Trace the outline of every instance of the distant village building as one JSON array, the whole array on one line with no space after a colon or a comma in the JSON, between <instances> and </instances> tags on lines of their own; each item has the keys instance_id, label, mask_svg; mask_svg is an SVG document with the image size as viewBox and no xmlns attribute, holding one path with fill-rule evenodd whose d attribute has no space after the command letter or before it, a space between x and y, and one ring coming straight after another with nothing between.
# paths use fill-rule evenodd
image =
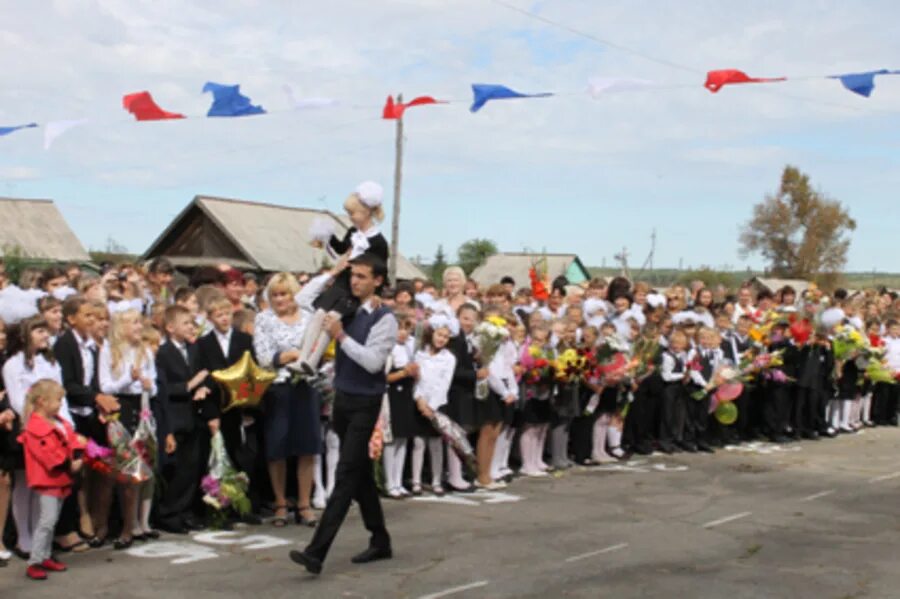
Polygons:
<instances>
[{"instance_id":1,"label":"distant village building","mask_svg":"<svg viewBox=\"0 0 900 599\"><path fill-rule=\"evenodd\" d=\"M490 257L480 266L471 273L471 278L481 286L486 286L497 283L505 276L509 276L513 278L517 287L526 287L530 286L529 272L532 267L536 267L539 273L543 273L545 268L548 276L551 281L559 276L566 276L570 284L579 284L592 278L589 272L577 255L571 254L498 253Z\"/></svg>"},{"instance_id":2,"label":"distant village building","mask_svg":"<svg viewBox=\"0 0 900 599\"><path fill-rule=\"evenodd\" d=\"M206 196L196 196L151 245L142 256L145 261L164 255L179 269L188 270L207 265L228 264L242 270L269 272L315 272L328 262L326 252L310 247L309 228L316 218L333 219L336 234L342 236L349 224L327 210L302 208ZM398 279L427 278L422 271L402 256L398 256Z\"/></svg>"},{"instance_id":3,"label":"distant village building","mask_svg":"<svg viewBox=\"0 0 900 599\"><path fill-rule=\"evenodd\" d=\"M4 256L14 254L33 261L86 263L90 260L90 256L69 226L52 200L46 199L32 199L0 198L0 248Z\"/></svg>"}]
</instances>

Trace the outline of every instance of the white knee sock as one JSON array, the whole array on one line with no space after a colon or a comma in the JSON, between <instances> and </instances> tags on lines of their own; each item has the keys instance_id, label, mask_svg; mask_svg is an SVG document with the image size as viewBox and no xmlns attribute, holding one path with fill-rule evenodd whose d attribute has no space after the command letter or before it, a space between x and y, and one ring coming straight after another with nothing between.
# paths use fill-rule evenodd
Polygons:
<instances>
[{"instance_id":1,"label":"white knee sock","mask_svg":"<svg viewBox=\"0 0 900 599\"><path fill-rule=\"evenodd\" d=\"M872 395L873 394L869 393L862 397L861 414L861 420L866 423L871 422L871 403Z\"/></svg>"},{"instance_id":2,"label":"white knee sock","mask_svg":"<svg viewBox=\"0 0 900 599\"><path fill-rule=\"evenodd\" d=\"M500 465L500 474L507 475L511 473L509 466L509 460L513 446L513 442L516 432L514 428L510 427L506 432L507 438L504 444L504 453Z\"/></svg>"},{"instance_id":3,"label":"white knee sock","mask_svg":"<svg viewBox=\"0 0 900 599\"><path fill-rule=\"evenodd\" d=\"M444 445L443 440L439 437L428 438L428 445L432 475L432 486L437 487L442 485L443 473L443 455Z\"/></svg>"},{"instance_id":4,"label":"white knee sock","mask_svg":"<svg viewBox=\"0 0 900 599\"><path fill-rule=\"evenodd\" d=\"M607 430L607 436L609 443L610 451L614 457L621 458L624 454L620 446L621 444L622 433L621 429L611 423Z\"/></svg>"},{"instance_id":5,"label":"white knee sock","mask_svg":"<svg viewBox=\"0 0 900 599\"><path fill-rule=\"evenodd\" d=\"M499 479L506 475L505 471L507 467L511 441L509 433L512 430L506 427L501 432L497 439L492 460L491 471L491 477L495 480Z\"/></svg>"},{"instance_id":6,"label":"white knee sock","mask_svg":"<svg viewBox=\"0 0 900 599\"><path fill-rule=\"evenodd\" d=\"M413 442L412 465L412 479L413 485L421 485L422 471L424 463L424 455L426 444L424 439L420 437L415 437Z\"/></svg>"},{"instance_id":7,"label":"white knee sock","mask_svg":"<svg viewBox=\"0 0 900 599\"><path fill-rule=\"evenodd\" d=\"M841 406L841 402L837 400L829 400L828 407L830 416L829 419L831 429L836 429L840 426Z\"/></svg>"},{"instance_id":8,"label":"white knee sock","mask_svg":"<svg viewBox=\"0 0 900 599\"><path fill-rule=\"evenodd\" d=\"M448 477L448 482L451 486L462 489L466 488L468 484L463 476L462 466L462 462L459 457L449 444L446 445L446 450Z\"/></svg>"},{"instance_id":9,"label":"white knee sock","mask_svg":"<svg viewBox=\"0 0 900 599\"><path fill-rule=\"evenodd\" d=\"M549 467L544 460L544 452L549 426L547 423L540 426L537 438L537 445L535 448L536 463L539 469L545 471L549 469Z\"/></svg>"},{"instance_id":10,"label":"white knee sock","mask_svg":"<svg viewBox=\"0 0 900 599\"><path fill-rule=\"evenodd\" d=\"M850 422L851 414L853 406L853 400L841 400L841 419L840 424L841 428L846 429L850 429Z\"/></svg>"},{"instance_id":11,"label":"white knee sock","mask_svg":"<svg viewBox=\"0 0 900 599\"><path fill-rule=\"evenodd\" d=\"M314 473L314 482L313 501L318 504L320 500L324 502L326 495L325 487L322 468L323 466L323 458L321 453L315 456Z\"/></svg>"},{"instance_id":12,"label":"white knee sock","mask_svg":"<svg viewBox=\"0 0 900 599\"><path fill-rule=\"evenodd\" d=\"M340 440L337 434L329 428L325 436L326 446L326 465L327 473L326 496L330 497L335 485L336 471L340 455Z\"/></svg>"},{"instance_id":13,"label":"white knee sock","mask_svg":"<svg viewBox=\"0 0 900 599\"><path fill-rule=\"evenodd\" d=\"M395 484L394 475L396 470L395 459L395 449L393 443L384 445L382 456L383 466L385 478L385 488L388 493L395 491L397 485Z\"/></svg>"},{"instance_id":14,"label":"white knee sock","mask_svg":"<svg viewBox=\"0 0 900 599\"><path fill-rule=\"evenodd\" d=\"M608 414L603 414L594 422L592 442L592 458L595 462L610 458L606 451L606 445L610 418Z\"/></svg>"},{"instance_id":15,"label":"white knee sock","mask_svg":"<svg viewBox=\"0 0 900 599\"><path fill-rule=\"evenodd\" d=\"M407 448L407 443L408 439L404 438L397 439L393 442L394 448L394 460L395 470L393 475L397 490L403 490L403 477Z\"/></svg>"},{"instance_id":16,"label":"white knee sock","mask_svg":"<svg viewBox=\"0 0 900 599\"><path fill-rule=\"evenodd\" d=\"M522 461L521 472L525 474L533 474L537 469L534 463L534 451L536 427L532 425L525 425L520 435L519 442L519 448Z\"/></svg>"}]
</instances>

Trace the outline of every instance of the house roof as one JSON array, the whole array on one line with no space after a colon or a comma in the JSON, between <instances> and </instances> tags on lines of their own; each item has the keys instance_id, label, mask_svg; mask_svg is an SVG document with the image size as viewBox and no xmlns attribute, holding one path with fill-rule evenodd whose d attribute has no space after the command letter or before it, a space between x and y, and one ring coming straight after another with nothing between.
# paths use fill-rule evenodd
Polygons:
<instances>
[{"instance_id":1,"label":"house roof","mask_svg":"<svg viewBox=\"0 0 900 599\"><path fill-rule=\"evenodd\" d=\"M529 269L539 262L543 268L543 261L546 261L547 273L551 280L559 275L565 275L573 264L582 271L585 278L590 278L589 274L576 254L513 253L498 253L490 257L480 266L473 271L470 277L480 285L484 286L499 283L503 277L510 276L514 279L517 287L526 287L530 286Z\"/></svg>"},{"instance_id":2,"label":"house roof","mask_svg":"<svg viewBox=\"0 0 900 599\"><path fill-rule=\"evenodd\" d=\"M286 206L207 196L197 196L172 222L169 226L151 245L144 255L144 259L162 255L169 256L177 266L195 266L217 262L226 262L240 268L251 268L266 271L315 271L322 265L325 254L309 245L309 229L315 218L333 219L336 232L346 231L347 224L328 210ZM198 213L206 217L214 226L219 239L217 245L225 255L219 256L215 250L204 252L180 252L174 246L178 232L186 225L186 221L197 217ZM398 278L409 279L426 276L418 268L402 256L398 256Z\"/></svg>"},{"instance_id":3,"label":"house roof","mask_svg":"<svg viewBox=\"0 0 900 599\"><path fill-rule=\"evenodd\" d=\"M5 254L17 248L28 258L61 262L66 261L85 262L90 260L90 256L69 226L52 200L46 199L32 199L0 198L0 246Z\"/></svg>"}]
</instances>

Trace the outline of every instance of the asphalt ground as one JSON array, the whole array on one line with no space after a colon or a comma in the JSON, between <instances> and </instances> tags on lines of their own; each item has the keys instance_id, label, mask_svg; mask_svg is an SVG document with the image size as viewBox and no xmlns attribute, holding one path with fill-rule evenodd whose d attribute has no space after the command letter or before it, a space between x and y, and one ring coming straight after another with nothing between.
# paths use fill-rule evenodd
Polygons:
<instances>
[{"instance_id":1,"label":"asphalt ground","mask_svg":"<svg viewBox=\"0 0 900 599\"><path fill-rule=\"evenodd\" d=\"M67 558L70 570L41 583L24 579L24 563L15 559L0 571L0 598L115 598L220 599L234 597L282 598L313 597L517 597L818 598L900 598L900 429L877 428L832 440L808 441L780 446L763 443L717 451L715 455L656 456L603 467L574 469L546 479L518 479L504 492L383 502L394 545L394 559L360 566L350 564L350 557L366 547L367 536L354 507L337 539L321 576L313 577L287 559L288 550L304 546L313 531L295 526L279 529L267 525L163 538L120 553L107 548Z\"/></svg>"}]
</instances>

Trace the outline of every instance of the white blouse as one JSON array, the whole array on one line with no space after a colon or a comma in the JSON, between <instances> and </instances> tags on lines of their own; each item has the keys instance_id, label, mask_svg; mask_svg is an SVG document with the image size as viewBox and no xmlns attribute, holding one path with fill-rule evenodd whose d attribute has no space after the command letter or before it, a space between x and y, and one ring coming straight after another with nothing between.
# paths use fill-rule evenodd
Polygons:
<instances>
[{"instance_id":1,"label":"white blouse","mask_svg":"<svg viewBox=\"0 0 900 599\"><path fill-rule=\"evenodd\" d=\"M456 365L456 357L447 349L443 349L436 354L423 350L416 352L415 361L420 368L419 378L415 386L414 395L416 399L425 399L429 407L434 411L447 403L447 398Z\"/></svg>"},{"instance_id":2,"label":"white blouse","mask_svg":"<svg viewBox=\"0 0 900 599\"><path fill-rule=\"evenodd\" d=\"M519 388L514 369L518 356L514 342L507 339L495 355L488 367L489 373L488 384L492 391L504 399L513 394L518 400Z\"/></svg>"},{"instance_id":3,"label":"white blouse","mask_svg":"<svg viewBox=\"0 0 900 599\"><path fill-rule=\"evenodd\" d=\"M144 390L140 379L134 380L131 375L131 371L136 362L136 350L132 347L126 348L117 369L113 370L110 344L106 343L100 350L99 359L98 375L101 392L106 394L117 395L141 395ZM157 375L154 358L150 350L146 347L140 370L140 375L150 379L153 384L149 393L151 397L157 395Z\"/></svg>"},{"instance_id":4,"label":"white blouse","mask_svg":"<svg viewBox=\"0 0 900 599\"><path fill-rule=\"evenodd\" d=\"M49 362L41 353L34 356L33 367L29 369L25 363L24 352L19 352L10 358L4 365L2 371L3 379L11 407L22 419L28 391L33 384L43 379L49 379L63 385L61 366L56 362ZM74 425L66 398L63 397L59 415L65 420Z\"/></svg>"},{"instance_id":5,"label":"white blouse","mask_svg":"<svg viewBox=\"0 0 900 599\"><path fill-rule=\"evenodd\" d=\"M295 323L287 323L282 320L270 309L258 313L255 318L253 342L256 357L261 367L276 370L275 384L290 380L292 373L284 366L276 366L274 362L275 354L301 348L306 327L314 310L312 303L332 278L330 274L326 273L311 279L295 297L299 310L299 317Z\"/></svg>"}]
</instances>

